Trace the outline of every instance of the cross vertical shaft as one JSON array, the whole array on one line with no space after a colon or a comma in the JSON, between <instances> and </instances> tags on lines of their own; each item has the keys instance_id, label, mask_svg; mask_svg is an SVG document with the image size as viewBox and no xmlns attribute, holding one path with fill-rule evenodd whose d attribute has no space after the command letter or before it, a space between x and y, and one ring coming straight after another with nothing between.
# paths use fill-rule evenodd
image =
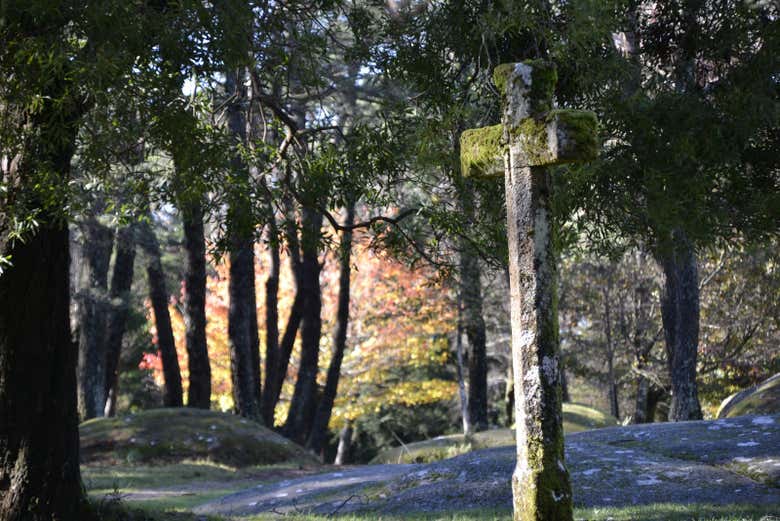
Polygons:
<instances>
[{"instance_id":1,"label":"cross vertical shaft","mask_svg":"<svg viewBox=\"0 0 780 521\"><path fill-rule=\"evenodd\" d=\"M464 175L494 176L504 172L508 231L513 373L515 384L515 406L517 449L517 465L512 478L514 521L572 521L572 493L564 458L561 377L558 334L556 265L553 241L553 230L551 165L591 159L597 155L596 118L591 112L553 109L553 94L557 78L554 65L540 60L501 65L495 69L494 80L503 98L502 125L466 131L461 138L461 162Z\"/></svg>"}]
</instances>

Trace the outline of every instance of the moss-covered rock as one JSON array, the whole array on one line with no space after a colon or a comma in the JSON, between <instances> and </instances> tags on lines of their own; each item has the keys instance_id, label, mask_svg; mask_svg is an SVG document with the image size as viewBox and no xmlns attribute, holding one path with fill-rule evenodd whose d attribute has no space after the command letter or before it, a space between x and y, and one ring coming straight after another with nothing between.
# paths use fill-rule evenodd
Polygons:
<instances>
[{"instance_id":1,"label":"moss-covered rock","mask_svg":"<svg viewBox=\"0 0 780 521\"><path fill-rule=\"evenodd\" d=\"M467 130L461 135L460 148L462 174L467 177L487 177L503 175L503 162L502 158L504 146L503 139L503 129L502 124L488 127Z\"/></svg>"},{"instance_id":2,"label":"moss-covered rock","mask_svg":"<svg viewBox=\"0 0 780 521\"><path fill-rule=\"evenodd\" d=\"M543 119L526 118L510 131L522 146L526 158L530 166L536 166L560 164L594 159L598 154L599 149L598 138L598 125L596 115L589 111L565 109L551 110Z\"/></svg>"},{"instance_id":3,"label":"moss-covered rock","mask_svg":"<svg viewBox=\"0 0 780 521\"><path fill-rule=\"evenodd\" d=\"M237 467L286 463L315 464L316 460L301 447L257 423L234 415L197 409L179 408L165 408L145 411L135 414L112 418L100 418L87 421L80 426L82 463L121 462L129 464L172 463L188 460L205 460Z\"/></svg>"},{"instance_id":4,"label":"moss-covered rock","mask_svg":"<svg viewBox=\"0 0 780 521\"><path fill-rule=\"evenodd\" d=\"M728 418L750 414L780 414L780 374L778 374L755 386L731 395L722 402L717 413L717 418Z\"/></svg>"}]
</instances>

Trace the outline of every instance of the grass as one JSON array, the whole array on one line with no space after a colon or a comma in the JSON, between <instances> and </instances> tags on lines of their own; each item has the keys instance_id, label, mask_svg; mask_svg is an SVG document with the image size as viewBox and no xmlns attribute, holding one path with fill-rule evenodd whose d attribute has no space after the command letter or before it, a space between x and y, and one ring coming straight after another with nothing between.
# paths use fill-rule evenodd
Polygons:
<instances>
[{"instance_id":1,"label":"grass","mask_svg":"<svg viewBox=\"0 0 780 521\"><path fill-rule=\"evenodd\" d=\"M87 463L98 462L105 464L137 464L176 463L186 460L206 460L237 467L275 464L283 462L316 465L316 459L294 443L255 422L229 414L188 408L168 408L145 411L135 414L112 418L101 418L88 421L80 426L82 460Z\"/></svg>"},{"instance_id":2,"label":"grass","mask_svg":"<svg viewBox=\"0 0 780 521\"><path fill-rule=\"evenodd\" d=\"M397 447L383 451L373 459L371 463L426 463L448 458L479 449L514 445L514 429L504 429L495 429L477 433L468 438L461 434L443 436L428 440L408 444L402 447ZM564 424L564 432L571 433L617 425L617 420L613 417L596 409L579 404L565 403L563 408Z\"/></svg>"}]
</instances>

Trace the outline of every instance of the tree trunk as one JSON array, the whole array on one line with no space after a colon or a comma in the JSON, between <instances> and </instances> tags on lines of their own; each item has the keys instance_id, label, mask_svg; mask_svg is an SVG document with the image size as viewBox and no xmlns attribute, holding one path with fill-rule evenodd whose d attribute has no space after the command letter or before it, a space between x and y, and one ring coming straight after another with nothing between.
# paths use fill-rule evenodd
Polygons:
<instances>
[{"instance_id":1,"label":"tree trunk","mask_svg":"<svg viewBox=\"0 0 780 521\"><path fill-rule=\"evenodd\" d=\"M514 421L515 400L514 377L513 365L510 360L507 370L505 393L505 410L507 418L506 423L506 427L512 428Z\"/></svg>"},{"instance_id":2,"label":"tree trunk","mask_svg":"<svg viewBox=\"0 0 780 521\"><path fill-rule=\"evenodd\" d=\"M473 431L473 429L470 417L469 400L467 388L465 380L465 364L463 348L463 337L462 310L461 299L459 294L458 303L458 319L455 342L456 342L456 373L458 385L460 409L461 411L462 427L464 435L469 436Z\"/></svg>"},{"instance_id":3,"label":"tree trunk","mask_svg":"<svg viewBox=\"0 0 780 521\"><path fill-rule=\"evenodd\" d=\"M651 423L653 420L649 409L650 401L650 382L645 376L641 375L637 378L636 387L636 392L635 407L633 421L634 424Z\"/></svg>"},{"instance_id":4,"label":"tree trunk","mask_svg":"<svg viewBox=\"0 0 780 521\"><path fill-rule=\"evenodd\" d=\"M294 392L284 430L287 437L301 444L305 443L311 428L316 403L318 363L319 359L319 345L321 334L321 294L319 282L320 267L318 255L318 246L321 222L321 216L317 211L310 208L304 208L302 214L302 252L301 279L302 285L299 289L303 294L303 305L301 327L301 358Z\"/></svg>"},{"instance_id":5,"label":"tree trunk","mask_svg":"<svg viewBox=\"0 0 780 521\"><path fill-rule=\"evenodd\" d=\"M78 350L71 337L69 313L69 237L67 225L61 217L45 210L37 215L40 226L23 241L6 242L7 237L0 237L0 254L10 256L13 264L5 267L0 277L0 520L5 521L90 520L80 475L76 380ZM39 137L29 149L32 158L41 160L63 185L68 180L75 139L78 114L53 112L44 95L44 107L36 118ZM23 189L34 189L23 184L38 176L36 172L22 171L18 173ZM53 78L51 99L62 99L62 83Z\"/></svg>"},{"instance_id":6,"label":"tree trunk","mask_svg":"<svg viewBox=\"0 0 780 521\"><path fill-rule=\"evenodd\" d=\"M184 244L186 253L184 309L186 336L186 346L188 355L189 383L187 406L195 408L209 409L211 404L211 372L207 346L206 327L206 249L202 207L198 204L188 205L183 212Z\"/></svg>"},{"instance_id":7,"label":"tree trunk","mask_svg":"<svg viewBox=\"0 0 780 521\"><path fill-rule=\"evenodd\" d=\"M488 427L487 371L486 328L482 312L483 302L481 280L481 272L478 255L474 248L466 238L461 238L459 250L460 288L462 307L463 328L469 343L468 370L468 404L470 425L474 431L485 431ZM461 214L468 220L474 220L474 188L471 180L460 177L456 181ZM461 152L456 140L455 149L458 157Z\"/></svg>"},{"instance_id":8,"label":"tree trunk","mask_svg":"<svg viewBox=\"0 0 780 521\"><path fill-rule=\"evenodd\" d=\"M334 403L336 399L342 363L345 351L349 321L350 303L351 254L352 244L352 231L348 229L342 232L340 247L340 266L339 287L336 323L333 339L333 354L328 369L326 383L322 398L318 404L307 446L308 449L319 455L323 450ZM354 202L347 207L345 226L353 226L355 217L355 211Z\"/></svg>"},{"instance_id":9,"label":"tree trunk","mask_svg":"<svg viewBox=\"0 0 780 521\"><path fill-rule=\"evenodd\" d=\"M122 343L129 312L129 301L134 271L135 251L135 226L131 224L122 228L117 232L116 247L116 252L109 295L111 300L111 310L109 316L106 340L106 386L105 390L106 400L104 411L104 416L114 416L116 412L116 405L119 389L119 374L118 370L121 353Z\"/></svg>"},{"instance_id":10,"label":"tree trunk","mask_svg":"<svg viewBox=\"0 0 780 521\"><path fill-rule=\"evenodd\" d=\"M701 419L702 415L697 391L696 372L699 326L699 295L697 262L695 253L691 244L681 232L674 232L671 247L662 251L660 259L665 278L665 284L661 299L662 318L666 344L667 359L671 383L672 398L669 414L670 421L681 421Z\"/></svg>"},{"instance_id":11,"label":"tree trunk","mask_svg":"<svg viewBox=\"0 0 780 521\"><path fill-rule=\"evenodd\" d=\"M278 231L275 217L271 215L269 248L271 263L265 286L266 302L266 355L265 360L266 366L264 391L262 395L262 413L265 424L272 428L275 420L275 406L279 395L274 393L277 380L283 381L283 377L279 373L280 369L278 295L281 263L278 239Z\"/></svg>"},{"instance_id":12,"label":"tree trunk","mask_svg":"<svg viewBox=\"0 0 780 521\"><path fill-rule=\"evenodd\" d=\"M113 243L113 233L111 229L101 224L95 216L88 216L81 226L83 245L81 249L83 257L78 296L79 348L78 371L78 408L81 421L103 415L105 402L106 372L106 341L108 306L108 273Z\"/></svg>"},{"instance_id":13,"label":"tree trunk","mask_svg":"<svg viewBox=\"0 0 780 521\"><path fill-rule=\"evenodd\" d=\"M231 359L231 371L235 409L237 414L262 421L257 391L259 384L259 351L255 302L254 253L254 226L250 202L247 196L249 181L249 172L237 148L231 165L237 185L235 193L231 194L228 215L229 254L230 262L228 329ZM237 146L246 144L246 116L240 104L246 96L243 80L244 75L232 70L226 74L226 88L228 93L236 96L236 100L228 106L228 126Z\"/></svg>"},{"instance_id":14,"label":"tree trunk","mask_svg":"<svg viewBox=\"0 0 780 521\"><path fill-rule=\"evenodd\" d=\"M337 453L334 463L335 465L339 466L349 464L353 433L353 426L350 420L342 429L340 432Z\"/></svg>"},{"instance_id":15,"label":"tree trunk","mask_svg":"<svg viewBox=\"0 0 780 521\"><path fill-rule=\"evenodd\" d=\"M612 288L612 266L609 266L607 277L607 283L603 291L604 301L604 322L606 347L608 400L610 407L610 414L616 418L619 418L619 409L616 379L614 369L614 349L612 333L612 316L611 312Z\"/></svg>"},{"instance_id":16,"label":"tree trunk","mask_svg":"<svg viewBox=\"0 0 780 521\"><path fill-rule=\"evenodd\" d=\"M569 391L568 384L567 374L565 369L566 365L566 359L562 355L561 361L560 374L561 378L561 382L562 400L564 403L571 402L571 399Z\"/></svg>"},{"instance_id":17,"label":"tree trunk","mask_svg":"<svg viewBox=\"0 0 780 521\"><path fill-rule=\"evenodd\" d=\"M170 296L168 292L162 264L159 244L153 230L148 223L142 223L141 228L143 235L141 243L148 256L147 272L152 306L156 324L158 347L162 362L164 380L163 403L164 407L183 407L183 396L181 375L168 306Z\"/></svg>"}]
</instances>

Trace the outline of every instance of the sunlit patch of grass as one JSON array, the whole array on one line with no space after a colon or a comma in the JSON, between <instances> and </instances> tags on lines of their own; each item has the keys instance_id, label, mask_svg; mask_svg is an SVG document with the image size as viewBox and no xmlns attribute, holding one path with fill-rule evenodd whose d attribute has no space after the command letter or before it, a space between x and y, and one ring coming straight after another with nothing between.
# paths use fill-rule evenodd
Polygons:
<instances>
[{"instance_id":1,"label":"sunlit patch of grass","mask_svg":"<svg viewBox=\"0 0 780 521\"><path fill-rule=\"evenodd\" d=\"M408 444L383 451L375 457L372 463L428 463L456 456L475 450L480 449L514 445L514 430L507 428L502 429L493 429L476 433L468 437L461 434L442 436L433 439ZM618 425L617 420L608 414L593 408L579 404L565 403L563 407L564 431L570 433Z\"/></svg>"}]
</instances>

